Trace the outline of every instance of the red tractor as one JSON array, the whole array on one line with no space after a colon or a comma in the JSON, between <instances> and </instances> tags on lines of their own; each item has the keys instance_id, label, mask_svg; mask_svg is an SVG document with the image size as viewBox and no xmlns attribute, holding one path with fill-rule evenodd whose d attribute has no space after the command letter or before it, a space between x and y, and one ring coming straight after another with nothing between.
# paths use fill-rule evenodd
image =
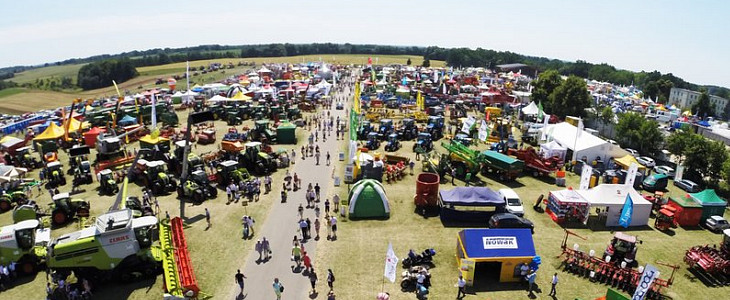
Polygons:
<instances>
[{"instance_id":1,"label":"red tractor","mask_svg":"<svg viewBox=\"0 0 730 300\"><path fill-rule=\"evenodd\" d=\"M723 240L721 245L719 248L715 245L695 246L686 251L684 261L688 264L690 269L694 268L698 269L704 273L713 277L718 278L722 281L726 281L730 276L730 229L725 229L723 232Z\"/></svg>"},{"instance_id":2,"label":"red tractor","mask_svg":"<svg viewBox=\"0 0 730 300\"><path fill-rule=\"evenodd\" d=\"M197 135L198 143L203 145L207 144L211 144L215 143L216 139L216 133L214 129L206 129L202 131Z\"/></svg>"},{"instance_id":3,"label":"red tractor","mask_svg":"<svg viewBox=\"0 0 730 300\"><path fill-rule=\"evenodd\" d=\"M603 258L620 266L622 262L626 262L626 267L633 268L638 266L638 262L635 260L637 249L637 241L640 243L635 236L630 235L620 232L616 232L613 238L607 247L604 253Z\"/></svg>"}]
</instances>

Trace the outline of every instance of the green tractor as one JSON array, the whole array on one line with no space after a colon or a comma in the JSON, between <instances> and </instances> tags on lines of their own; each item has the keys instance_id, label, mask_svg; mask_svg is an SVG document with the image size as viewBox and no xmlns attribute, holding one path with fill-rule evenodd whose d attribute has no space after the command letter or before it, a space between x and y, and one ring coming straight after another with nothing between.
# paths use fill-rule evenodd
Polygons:
<instances>
[{"instance_id":1,"label":"green tractor","mask_svg":"<svg viewBox=\"0 0 730 300\"><path fill-rule=\"evenodd\" d=\"M133 216L134 218L138 218L144 216L154 216L154 211L150 205L146 205L141 202L137 196L131 196L126 198L124 207L132 210Z\"/></svg>"},{"instance_id":2,"label":"green tractor","mask_svg":"<svg viewBox=\"0 0 730 300\"><path fill-rule=\"evenodd\" d=\"M300 109L296 107L289 107L287 111L287 116L289 120L296 120L302 118L302 114Z\"/></svg>"},{"instance_id":3,"label":"green tractor","mask_svg":"<svg viewBox=\"0 0 730 300\"><path fill-rule=\"evenodd\" d=\"M181 182L177 189L178 197L183 198L192 199L195 204L199 204L208 199L213 199L217 197L217 191L215 186L210 182L206 173L200 169L192 172L185 182Z\"/></svg>"},{"instance_id":4,"label":"green tractor","mask_svg":"<svg viewBox=\"0 0 730 300\"><path fill-rule=\"evenodd\" d=\"M182 159L184 155L184 150L185 140L175 142L176 148L174 152L174 156L169 161L169 168L173 174L174 174L178 177L182 177L182 167L183 163ZM203 170L204 164L202 158L196 154L189 152L188 155L188 173L196 170Z\"/></svg>"},{"instance_id":5,"label":"green tractor","mask_svg":"<svg viewBox=\"0 0 730 300\"><path fill-rule=\"evenodd\" d=\"M73 273L76 278L90 278L100 281L115 281L128 282L141 277L155 277L161 272L161 263L160 246L154 241L157 236L159 222L156 217L148 216L133 218L133 213L129 208L106 213L97 217L94 225L75 232L63 235L51 241L48 247L48 253L46 263L48 268L53 271L62 279Z\"/></svg>"},{"instance_id":6,"label":"green tractor","mask_svg":"<svg viewBox=\"0 0 730 300\"><path fill-rule=\"evenodd\" d=\"M221 163L217 166L217 174L216 178L219 185L223 186L227 186L232 182L237 184L250 178L250 174L246 168L239 168L239 163L233 160L228 160Z\"/></svg>"},{"instance_id":7,"label":"green tractor","mask_svg":"<svg viewBox=\"0 0 730 300\"><path fill-rule=\"evenodd\" d=\"M255 141L264 142L264 141L270 144L276 144L276 133L269 129L269 121L265 119L261 120L255 121L255 126L251 133L251 140Z\"/></svg>"},{"instance_id":8,"label":"green tractor","mask_svg":"<svg viewBox=\"0 0 730 300\"><path fill-rule=\"evenodd\" d=\"M30 152L31 146L27 146L16 149L15 162L15 166L26 168L30 170L40 168L44 165L42 162L31 155Z\"/></svg>"},{"instance_id":9,"label":"green tractor","mask_svg":"<svg viewBox=\"0 0 730 300\"><path fill-rule=\"evenodd\" d=\"M18 263L17 271L21 274L30 275L36 272L41 264L42 260L46 257L47 248L46 247L50 240L50 228L41 228L40 222L35 219L30 219L0 228L0 265L8 265L12 262Z\"/></svg>"},{"instance_id":10,"label":"green tractor","mask_svg":"<svg viewBox=\"0 0 730 300\"><path fill-rule=\"evenodd\" d=\"M119 192L119 188L116 181L114 180L112 171L108 169L104 169L99 172L100 191L102 195L113 195Z\"/></svg>"},{"instance_id":11,"label":"green tractor","mask_svg":"<svg viewBox=\"0 0 730 300\"><path fill-rule=\"evenodd\" d=\"M166 173L165 162L157 160L159 161L153 161L147 162L143 177L144 186L152 191L153 195L160 195L174 192L177 185L176 180Z\"/></svg>"},{"instance_id":12,"label":"green tractor","mask_svg":"<svg viewBox=\"0 0 730 300\"><path fill-rule=\"evenodd\" d=\"M54 162L49 162L44 170L45 175L48 182L48 186L54 188L60 186L66 185L66 179L62 167L61 163L57 161L52 161Z\"/></svg>"},{"instance_id":13,"label":"green tractor","mask_svg":"<svg viewBox=\"0 0 730 300\"><path fill-rule=\"evenodd\" d=\"M239 153L238 162L252 173L260 175L270 174L277 170L277 165L274 159L268 154L260 150L262 145L260 142L249 142L245 144L245 149Z\"/></svg>"},{"instance_id":14,"label":"green tractor","mask_svg":"<svg viewBox=\"0 0 730 300\"><path fill-rule=\"evenodd\" d=\"M16 191L7 193L0 195L0 212L5 212L13 208L14 205L19 206L24 204L28 202L28 196L22 191Z\"/></svg>"},{"instance_id":15,"label":"green tractor","mask_svg":"<svg viewBox=\"0 0 730 300\"><path fill-rule=\"evenodd\" d=\"M79 186L83 184L90 184L93 182L93 178L91 174L91 165L89 161L83 160L78 163L75 170L73 175L74 177L72 183L75 186Z\"/></svg>"},{"instance_id":16,"label":"green tractor","mask_svg":"<svg viewBox=\"0 0 730 300\"><path fill-rule=\"evenodd\" d=\"M53 196L53 203L50 204L51 218L52 224L56 226L61 226L66 224L75 217L89 217L90 213L90 203L87 201L79 199L71 199L70 194L68 193L60 193Z\"/></svg>"}]
</instances>

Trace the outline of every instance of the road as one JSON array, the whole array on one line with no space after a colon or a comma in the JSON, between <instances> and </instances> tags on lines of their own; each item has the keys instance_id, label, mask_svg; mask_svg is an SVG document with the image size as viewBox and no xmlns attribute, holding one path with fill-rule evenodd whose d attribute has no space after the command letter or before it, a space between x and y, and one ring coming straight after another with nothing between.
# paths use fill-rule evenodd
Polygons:
<instances>
[{"instance_id":1,"label":"road","mask_svg":"<svg viewBox=\"0 0 730 300\"><path fill-rule=\"evenodd\" d=\"M246 277L243 294L239 294L239 287L235 287L227 299L276 299L272 286L274 278L278 278L285 288L281 299L290 299L325 298L328 291L326 281L327 274L326 267L319 268L315 260L313 263L319 279L317 284L319 295L309 293L311 287L308 278L299 270L293 271L294 263L291 259L291 253L293 237L298 234L298 223L299 219L297 211L300 204L306 207L305 193L308 183L319 183L321 190L321 200L319 204L321 211L321 218L320 240L309 239L304 245L306 251L312 259L316 258L317 243L328 243L337 241L328 241L326 237L326 226L324 220L324 198L334 186L333 175L333 166L326 166L325 155L329 151L333 163L337 160L340 142L336 139L334 129L332 135L324 143L321 138L316 144L320 146L321 155L320 164L316 166L314 157L301 158L301 152L297 151L296 163L290 169L291 174L297 173L302 179L302 189L288 193L288 199L286 203L281 203L278 196L264 224L256 224L254 241L265 237L269 240L273 254L270 260L266 262L259 261L258 253L254 252L249 255L242 272ZM340 117L341 122L347 120L345 110L335 110L335 104L330 111L334 118ZM315 217L314 209L305 209L304 218L309 218L313 224ZM336 93L334 97L342 97L351 91L349 87L340 93ZM279 195L281 187L273 186L274 195ZM316 235L312 229L312 236Z\"/></svg>"}]
</instances>

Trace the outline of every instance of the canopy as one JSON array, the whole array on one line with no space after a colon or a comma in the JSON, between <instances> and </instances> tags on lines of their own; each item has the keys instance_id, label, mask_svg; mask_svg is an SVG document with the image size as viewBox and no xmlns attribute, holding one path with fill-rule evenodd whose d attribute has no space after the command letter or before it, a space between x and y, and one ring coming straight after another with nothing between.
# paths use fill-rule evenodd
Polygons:
<instances>
[{"instance_id":1,"label":"canopy","mask_svg":"<svg viewBox=\"0 0 730 300\"><path fill-rule=\"evenodd\" d=\"M485 187L457 187L450 190L440 190L441 201L446 205L463 206L494 206L505 205L504 201L497 192Z\"/></svg>"},{"instance_id":2,"label":"canopy","mask_svg":"<svg viewBox=\"0 0 730 300\"><path fill-rule=\"evenodd\" d=\"M642 165L631 155L626 155L620 158L614 159L614 161L624 169L628 170L629 166L630 167L631 163L635 163L638 167L639 171L642 171L646 169L646 167Z\"/></svg>"},{"instance_id":3,"label":"canopy","mask_svg":"<svg viewBox=\"0 0 730 300\"><path fill-rule=\"evenodd\" d=\"M213 102L222 101L228 101L232 99L223 96L217 95L216 95L211 98L207 100Z\"/></svg>"},{"instance_id":4,"label":"canopy","mask_svg":"<svg viewBox=\"0 0 730 300\"><path fill-rule=\"evenodd\" d=\"M1 139L0 140L0 146L2 146L4 148L9 148L19 143L25 142L24 141L24 140L11 136L6 136Z\"/></svg>"},{"instance_id":5,"label":"canopy","mask_svg":"<svg viewBox=\"0 0 730 300\"><path fill-rule=\"evenodd\" d=\"M161 142L165 141L169 141L169 139L158 135L157 137L151 137L153 136L149 134L139 139L140 142L149 143L147 144L155 145Z\"/></svg>"},{"instance_id":6,"label":"canopy","mask_svg":"<svg viewBox=\"0 0 730 300\"><path fill-rule=\"evenodd\" d=\"M131 116L131 115L127 115L118 121L118 124L135 124L137 123L137 119Z\"/></svg>"},{"instance_id":7,"label":"canopy","mask_svg":"<svg viewBox=\"0 0 730 300\"><path fill-rule=\"evenodd\" d=\"M349 193L349 216L351 219L356 218L388 218L390 214L390 210L387 197L381 183L373 179L363 179L354 184Z\"/></svg>"},{"instance_id":8,"label":"canopy","mask_svg":"<svg viewBox=\"0 0 730 300\"><path fill-rule=\"evenodd\" d=\"M702 191L697 193L691 193L690 195L697 201L704 206L726 206L727 202L718 196L714 190L715 189L706 189Z\"/></svg>"},{"instance_id":9,"label":"canopy","mask_svg":"<svg viewBox=\"0 0 730 300\"><path fill-rule=\"evenodd\" d=\"M578 190L577 193L581 195L592 207L605 207L607 211L605 227L619 226L618 221L620 217L622 209L627 199L627 195L630 195L633 205L630 226L643 226L647 225L652 208L652 203L648 201L631 186L620 184L601 184L588 190Z\"/></svg>"},{"instance_id":10,"label":"canopy","mask_svg":"<svg viewBox=\"0 0 730 300\"><path fill-rule=\"evenodd\" d=\"M251 97L247 96L240 91L237 92L237 93L230 98L230 100L239 101L248 101L252 99Z\"/></svg>"},{"instance_id":11,"label":"canopy","mask_svg":"<svg viewBox=\"0 0 730 300\"><path fill-rule=\"evenodd\" d=\"M50 124L43 133L40 134L33 139L34 141L45 140L56 139L60 138L64 136L65 130L53 122L50 122Z\"/></svg>"},{"instance_id":12,"label":"canopy","mask_svg":"<svg viewBox=\"0 0 730 300\"><path fill-rule=\"evenodd\" d=\"M80 130L81 129L85 129L90 127L90 123L88 122L82 122L72 117L68 128L69 132L75 132Z\"/></svg>"},{"instance_id":13,"label":"canopy","mask_svg":"<svg viewBox=\"0 0 730 300\"><path fill-rule=\"evenodd\" d=\"M562 146L558 143L555 141L550 141L550 142L540 145L540 151L543 157L547 158L556 156L559 157L564 160L567 152L567 148Z\"/></svg>"},{"instance_id":14,"label":"canopy","mask_svg":"<svg viewBox=\"0 0 730 300\"><path fill-rule=\"evenodd\" d=\"M536 115L539 113L539 109L537 105L536 105L533 100L530 104L525 107L521 109L522 114L529 115Z\"/></svg>"}]
</instances>

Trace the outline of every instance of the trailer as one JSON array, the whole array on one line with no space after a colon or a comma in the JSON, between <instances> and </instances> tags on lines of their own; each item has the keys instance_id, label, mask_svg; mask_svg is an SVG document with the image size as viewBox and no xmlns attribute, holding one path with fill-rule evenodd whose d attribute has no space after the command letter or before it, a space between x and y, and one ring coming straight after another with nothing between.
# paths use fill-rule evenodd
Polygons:
<instances>
[{"instance_id":1,"label":"trailer","mask_svg":"<svg viewBox=\"0 0 730 300\"><path fill-rule=\"evenodd\" d=\"M483 175L490 173L496 174L501 181L506 181L513 180L523 171L525 164L523 161L495 151L487 150L480 153L483 158L484 165L481 171Z\"/></svg>"},{"instance_id":2,"label":"trailer","mask_svg":"<svg viewBox=\"0 0 730 300\"><path fill-rule=\"evenodd\" d=\"M534 177L548 175L561 169L564 163L559 157L542 158L532 146L524 149L509 149L507 153L525 162L525 171L531 172Z\"/></svg>"}]
</instances>

